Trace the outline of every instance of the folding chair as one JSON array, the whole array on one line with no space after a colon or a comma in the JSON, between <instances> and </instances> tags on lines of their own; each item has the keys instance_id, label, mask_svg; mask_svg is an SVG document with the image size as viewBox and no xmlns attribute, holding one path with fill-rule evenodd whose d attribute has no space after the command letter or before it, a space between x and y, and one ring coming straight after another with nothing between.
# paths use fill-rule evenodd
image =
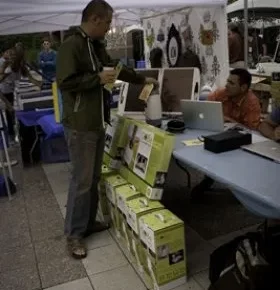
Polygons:
<instances>
[{"instance_id":1,"label":"folding chair","mask_svg":"<svg viewBox=\"0 0 280 290\"><path fill-rule=\"evenodd\" d=\"M0 140L0 164L2 165L4 181L5 181L5 185L9 199L10 200L12 200L12 195L10 185L8 178L9 177L12 182L13 182L13 174L12 170L11 163L8 151L7 132L7 127L6 123L5 112L1 111L0 112L0 135L1 133ZM7 174L6 165L5 167L5 162L6 162L8 170L8 175ZM3 157L3 153L4 151L4 155Z\"/></svg>"}]
</instances>

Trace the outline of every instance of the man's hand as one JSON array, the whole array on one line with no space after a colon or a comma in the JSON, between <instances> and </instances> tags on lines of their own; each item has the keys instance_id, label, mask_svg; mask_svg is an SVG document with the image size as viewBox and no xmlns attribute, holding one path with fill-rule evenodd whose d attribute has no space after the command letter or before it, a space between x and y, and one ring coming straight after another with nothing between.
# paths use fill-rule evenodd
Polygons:
<instances>
[{"instance_id":1,"label":"man's hand","mask_svg":"<svg viewBox=\"0 0 280 290\"><path fill-rule=\"evenodd\" d=\"M104 85L110 83L114 83L116 80L116 71L114 70L105 70L99 73L100 83L100 84Z\"/></svg>"},{"instance_id":2,"label":"man's hand","mask_svg":"<svg viewBox=\"0 0 280 290\"><path fill-rule=\"evenodd\" d=\"M274 133L274 137L275 141L279 141L280 139L280 126L279 126L275 128Z\"/></svg>"},{"instance_id":3,"label":"man's hand","mask_svg":"<svg viewBox=\"0 0 280 290\"><path fill-rule=\"evenodd\" d=\"M145 84L153 84L156 88L159 84L159 83L156 79L148 77L146 77L145 80Z\"/></svg>"}]
</instances>

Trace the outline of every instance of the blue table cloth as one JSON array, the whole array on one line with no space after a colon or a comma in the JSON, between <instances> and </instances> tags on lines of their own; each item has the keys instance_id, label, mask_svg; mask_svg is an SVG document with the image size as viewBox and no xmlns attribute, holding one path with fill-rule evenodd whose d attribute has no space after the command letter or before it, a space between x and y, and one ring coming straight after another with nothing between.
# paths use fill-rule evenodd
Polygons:
<instances>
[{"instance_id":1,"label":"blue table cloth","mask_svg":"<svg viewBox=\"0 0 280 290\"><path fill-rule=\"evenodd\" d=\"M240 149L218 154L210 152L204 149L203 145L199 146L184 146L181 140L188 140L197 138L197 137L211 134L211 132L195 130L188 130L185 134L180 134L177 139L176 148L172 155L185 166L191 166L195 168L216 180L225 184L231 189L233 193L248 210L260 216L267 218L280 219L280 164L250 153Z\"/></svg>"},{"instance_id":2,"label":"blue table cloth","mask_svg":"<svg viewBox=\"0 0 280 290\"><path fill-rule=\"evenodd\" d=\"M54 114L50 114L52 115L48 115L41 117L42 118L38 119L37 124L40 125L43 131L46 135L46 139L56 138L59 137L63 137L64 135L64 130L62 124L58 123L56 123Z\"/></svg>"},{"instance_id":3,"label":"blue table cloth","mask_svg":"<svg viewBox=\"0 0 280 290\"><path fill-rule=\"evenodd\" d=\"M31 127L29 126L34 126L38 125L37 122L40 118L46 115L49 115L54 113L54 109L46 109L48 110L43 110L21 111L17 111L15 112L16 118L20 121L26 126Z\"/></svg>"}]
</instances>

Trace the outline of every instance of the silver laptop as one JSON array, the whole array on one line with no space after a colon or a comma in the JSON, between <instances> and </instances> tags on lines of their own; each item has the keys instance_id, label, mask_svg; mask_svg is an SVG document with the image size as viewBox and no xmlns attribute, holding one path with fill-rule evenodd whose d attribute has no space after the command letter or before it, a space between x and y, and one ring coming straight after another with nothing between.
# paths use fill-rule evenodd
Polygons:
<instances>
[{"instance_id":1,"label":"silver laptop","mask_svg":"<svg viewBox=\"0 0 280 290\"><path fill-rule=\"evenodd\" d=\"M222 102L199 101L185 100L181 100L181 105L184 121L187 128L194 129L206 130L211 131L215 131L219 132L224 131L224 122L222 106Z\"/></svg>"},{"instance_id":2,"label":"silver laptop","mask_svg":"<svg viewBox=\"0 0 280 290\"><path fill-rule=\"evenodd\" d=\"M243 147L241 148L247 151L258 155L269 159L274 161L278 163L280 163L280 144L275 142L271 140L266 140L268 141L264 141L253 144L241 146Z\"/></svg>"}]
</instances>

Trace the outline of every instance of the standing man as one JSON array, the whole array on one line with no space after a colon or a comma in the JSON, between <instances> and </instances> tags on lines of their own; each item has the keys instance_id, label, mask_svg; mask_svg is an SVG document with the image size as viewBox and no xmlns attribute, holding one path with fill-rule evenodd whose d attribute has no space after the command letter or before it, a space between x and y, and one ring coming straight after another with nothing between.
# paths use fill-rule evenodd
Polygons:
<instances>
[{"instance_id":1,"label":"standing man","mask_svg":"<svg viewBox=\"0 0 280 290\"><path fill-rule=\"evenodd\" d=\"M113 83L116 79L116 74L114 70L103 69L114 66L105 49L103 41L111 25L113 10L111 6L103 0L92 0L82 12L82 23L75 33L62 44L58 53L57 62L57 78L58 86L61 91L63 100L63 122L73 170L69 189L65 227L69 253L75 258L80 259L86 257L87 251L82 239L93 233L108 229L108 225L96 221L96 216L98 205L98 185L100 178L104 147L105 122L109 122L110 113L109 100L109 94L104 88L105 83ZM158 83L153 79L146 79L134 71L124 67L119 75L119 79L128 82L143 84L148 83Z\"/></svg>"},{"instance_id":2,"label":"standing man","mask_svg":"<svg viewBox=\"0 0 280 290\"><path fill-rule=\"evenodd\" d=\"M56 73L56 53L55 51L51 49L51 44L49 40L48 39L44 39L42 45L43 49L39 54L38 60L39 66L42 71L43 75L43 79L45 77L44 83L50 83L55 79Z\"/></svg>"}]
</instances>

